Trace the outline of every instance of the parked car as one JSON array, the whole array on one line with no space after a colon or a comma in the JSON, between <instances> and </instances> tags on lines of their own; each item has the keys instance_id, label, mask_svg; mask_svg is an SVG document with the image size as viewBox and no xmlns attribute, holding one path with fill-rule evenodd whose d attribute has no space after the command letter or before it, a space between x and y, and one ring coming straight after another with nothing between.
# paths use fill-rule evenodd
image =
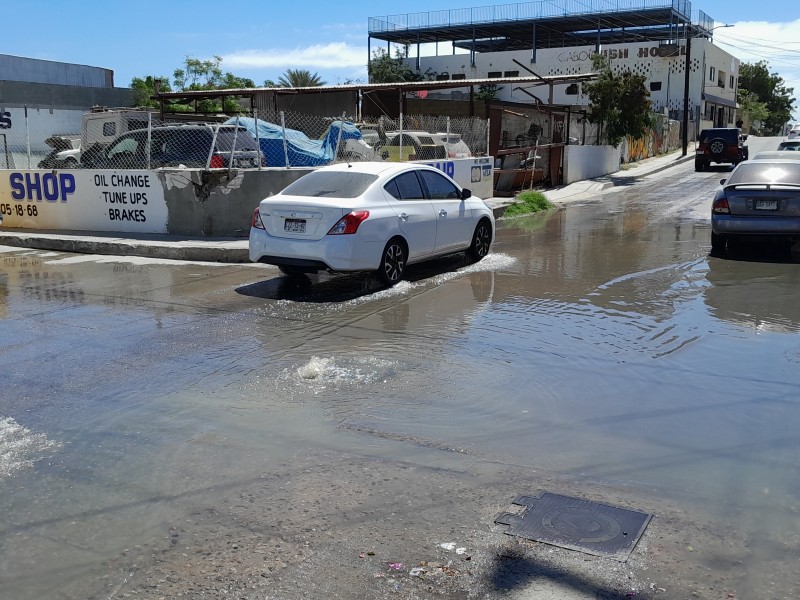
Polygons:
<instances>
[{"instance_id":1,"label":"parked car","mask_svg":"<svg viewBox=\"0 0 800 600\"><path fill-rule=\"evenodd\" d=\"M750 160L779 159L800 160L800 152L795 153L794 151L782 150L774 150L770 151L762 151L755 154Z\"/></svg>"},{"instance_id":2,"label":"parked car","mask_svg":"<svg viewBox=\"0 0 800 600\"><path fill-rule=\"evenodd\" d=\"M800 126L796 125L789 130L789 131L787 135L787 140L791 140L800 139Z\"/></svg>"},{"instance_id":3,"label":"parked car","mask_svg":"<svg viewBox=\"0 0 800 600\"><path fill-rule=\"evenodd\" d=\"M45 156L37 165L39 169L50 169L77 168L80 155L81 137L76 135L54 135L45 139L45 143L53 150Z\"/></svg>"},{"instance_id":4,"label":"parked car","mask_svg":"<svg viewBox=\"0 0 800 600\"><path fill-rule=\"evenodd\" d=\"M784 141L779 144L777 148L778 151L796 151L800 150L800 139L795 139L791 140Z\"/></svg>"},{"instance_id":5,"label":"parked car","mask_svg":"<svg viewBox=\"0 0 800 600\"><path fill-rule=\"evenodd\" d=\"M749 160L738 165L727 179L721 180L722 188L716 193L712 205L711 223L712 229L711 239L712 253L719 255L725 252L730 238L740 236L745 237L800 238L800 159L769 158Z\"/></svg>"},{"instance_id":6,"label":"parked car","mask_svg":"<svg viewBox=\"0 0 800 600\"><path fill-rule=\"evenodd\" d=\"M386 140L380 150L381 156L384 160L393 161L427 160L447 159L447 149L442 139L434 134L421 131L386 132Z\"/></svg>"},{"instance_id":7,"label":"parked car","mask_svg":"<svg viewBox=\"0 0 800 600\"><path fill-rule=\"evenodd\" d=\"M244 127L202 124L184 124L156 127L131 131L117 138L106 148L94 153L85 150L82 159L84 166L105 169L137 169L170 167L189 168L251 168L267 165L263 155L259 150L255 140Z\"/></svg>"},{"instance_id":8,"label":"parked car","mask_svg":"<svg viewBox=\"0 0 800 600\"><path fill-rule=\"evenodd\" d=\"M748 158L748 149L745 143L747 136L741 134L741 130L737 128L715 128L702 130L698 139L695 160L695 171L705 171L711 163L736 165Z\"/></svg>"},{"instance_id":9,"label":"parked car","mask_svg":"<svg viewBox=\"0 0 800 600\"><path fill-rule=\"evenodd\" d=\"M488 254L494 235L493 211L479 198L472 196L469 189L463 189L441 171L423 164L364 162L322 167L295 181L278 194L262 200L253 214L249 240L249 256L252 261L276 265L287 275L328 271L373 271L384 284L392 285L403 279L407 265L437 256L465 251L472 261L478 261Z\"/></svg>"}]
</instances>

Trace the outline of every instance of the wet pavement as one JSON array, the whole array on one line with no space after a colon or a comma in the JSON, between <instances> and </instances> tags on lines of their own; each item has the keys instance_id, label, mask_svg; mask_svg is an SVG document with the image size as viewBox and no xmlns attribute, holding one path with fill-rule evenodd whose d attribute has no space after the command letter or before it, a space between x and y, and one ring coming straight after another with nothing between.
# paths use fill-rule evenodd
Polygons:
<instances>
[{"instance_id":1,"label":"wet pavement","mask_svg":"<svg viewBox=\"0 0 800 600\"><path fill-rule=\"evenodd\" d=\"M410 268L409 280L391 289L376 288L368 277L320 275L299 286L265 265L166 261L157 258L100 256L10 247L0 248L0 509L0 589L11 598L224 597L255 598L793 598L800 592L795 560L800 550L797 407L800 315L796 308L797 264L786 248L741 248L728 259L710 258L708 214L713 193L726 168L696 174L688 162L639 180L582 192L556 211L499 222L493 254L474 266L455 256ZM564 494L654 515L639 543L625 563L510 537L493 521L517 495Z\"/></svg>"}]
</instances>

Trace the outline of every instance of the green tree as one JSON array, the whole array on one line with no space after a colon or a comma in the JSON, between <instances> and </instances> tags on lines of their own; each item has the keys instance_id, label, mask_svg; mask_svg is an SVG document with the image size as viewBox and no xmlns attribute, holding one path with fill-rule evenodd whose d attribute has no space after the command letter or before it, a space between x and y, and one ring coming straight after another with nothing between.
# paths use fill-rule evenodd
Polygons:
<instances>
[{"instance_id":1,"label":"green tree","mask_svg":"<svg viewBox=\"0 0 800 600\"><path fill-rule=\"evenodd\" d=\"M494 99L499 91L504 88L498 86L495 84L483 84L479 86L478 91L474 94L474 98L479 101L489 101Z\"/></svg>"},{"instance_id":2,"label":"green tree","mask_svg":"<svg viewBox=\"0 0 800 600\"><path fill-rule=\"evenodd\" d=\"M646 76L634 74L628 70L616 74L612 69L607 59L601 55L594 55L593 60L594 71L599 73L598 79L582 84L583 93L588 96L590 105L587 117L590 122L598 124L601 132L610 144L616 147L627 136L638 138L642 137L648 128L652 127L654 122L649 98L650 94L645 86Z\"/></svg>"},{"instance_id":3,"label":"green tree","mask_svg":"<svg viewBox=\"0 0 800 600\"><path fill-rule=\"evenodd\" d=\"M737 99L740 105L742 113L748 116L749 123L759 122L764 123L769 116L769 111L765 102L760 102L755 94L747 90L740 89L737 94Z\"/></svg>"},{"instance_id":4,"label":"green tree","mask_svg":"<svg viewBox=\"0 0 800 600\"><path fill-rule=\"evenodd\" d=\"M184 62L183 68L179 68L174 71L173 76L174 85L179 90L206 90L218 88L224 79L221 67L222 58L218 56L214 56L212 60L201 60L186 55Z\"/></svg>"},{"instance_id":5,"label":"green tree","mask_svg":"<svg viewBox=\"0 0 800 600\"><path fill-rule=\"evenodd\" d=\"M368 67L368 75L370 83L390 83L416 81L420 81L424 79L422 75L408 68L404 61L406 57L399 49L396 49L394 58L389 55L384 49L378 49L373 52L373 57L370 61Z\"/></svg>"},{"instance_id":6,"label":"green tree","mask_svg":"<svg viewBox=\"0 0 800 600\"><path fill-rule=\"evenodd\" d=\"M133 77L131 81L130 87L133 91L133 105L140 107L157 107L158 103L150 98L156 94L156 87L163 92L167 92L171 91L168 79L164 77L158 77L148 76L144 78Z\"/></svg>"},{"instance_id":7,"label":"green tree","mask_svg":"<svg viewBox=\"0 0 800 600\"><path fill-rule=\"evenodd\" d=\"M269 85L265 82L266 87L317 87L325 85L326 82L322 80L317 73L312 74L311 71L299 69L288 69L278 80L276 85Z\"/></svg>"},{"instance_id":8,"label":"green tree","mask_svg":"<svg viewBox=\"0 0 800 600\"><path fill-rule=\"evenodd\" d=\"M763 103L768 113L763 121L764 129L767 133L780 134L785 123L791 120L792 106L795 101L793 94L794 90L785 86L783 79L775 73L770 73L766 61L760 61L754 64L745 63L740 66L739 83L739 95L749 92L755 96L757 102Z\"/></svg>"}]
</instances>

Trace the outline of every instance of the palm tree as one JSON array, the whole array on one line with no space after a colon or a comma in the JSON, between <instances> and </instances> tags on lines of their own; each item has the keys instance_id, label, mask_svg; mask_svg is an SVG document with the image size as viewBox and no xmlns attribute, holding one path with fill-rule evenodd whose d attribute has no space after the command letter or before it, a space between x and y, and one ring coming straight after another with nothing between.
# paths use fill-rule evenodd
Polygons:
<instances>
[{"instance_id":1,"label":"palm tree","mask_svg":"<svg viewBox=\"0 0 800 600\"><path fill-rule=\"evenodd\" d=\"M288 69L278 80L277 84L282 87L317 87L325 85L326 81L322 81L317 73L312 74L311 71L299 69Z\"/></svg>"}]
</instances>

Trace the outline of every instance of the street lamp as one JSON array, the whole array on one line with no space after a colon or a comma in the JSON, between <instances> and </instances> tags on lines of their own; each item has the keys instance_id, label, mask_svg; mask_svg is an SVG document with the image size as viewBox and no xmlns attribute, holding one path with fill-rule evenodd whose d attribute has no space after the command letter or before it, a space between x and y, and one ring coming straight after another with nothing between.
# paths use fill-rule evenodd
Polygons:
<instances>
[{"instance_id":1,"label":"street lamp","mask_svg":"<svg viewBox=\"0 0 800 600\"><path fill-rule=\"evenodd\" d=\"M690 70L691 48L691 42L692 36L690 27L687 33L686 44L686 52L685 73L683 106L682 137L682 156L686 156L688 147L689 97ZM710 35L715 29L733 27L733 24L725 24L716 26L706 32ZM705 72L701 76L705 78Z\"/></svg>"}]
</instances>

